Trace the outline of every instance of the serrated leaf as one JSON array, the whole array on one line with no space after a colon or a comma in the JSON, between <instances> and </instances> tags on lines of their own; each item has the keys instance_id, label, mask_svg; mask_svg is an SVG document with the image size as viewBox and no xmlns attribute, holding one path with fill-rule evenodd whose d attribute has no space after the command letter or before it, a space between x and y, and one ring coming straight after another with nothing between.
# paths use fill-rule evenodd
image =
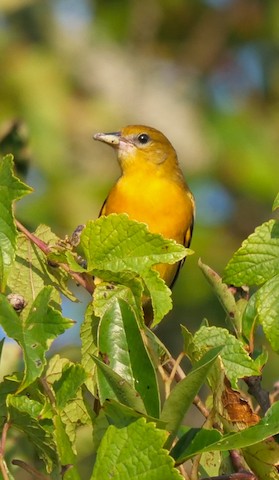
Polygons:
<instances>
[{"instance_id":1,"label":"serrated leaf","mask_svg":"<svg viewBox=\"0 0 279 480\"><path fill-rule=\"evenodd\" d=\"M142 298L143 288L141 280L133 275L125 275L121 274L118 278L117 284L111 283L114 279L112 277L110 283L106 282L98 283L94 291L93 298L94 314L101 318L105 313L107 309L111 307L115 300L121 298L127 302L133 310L137 317L140 323L144 324L142 308L141 302Z\"/></svg>"},{"instance_id":2,"label":"serrated leaf","mask_svg":"<svg viewBox=\"0 0 279 480\"><path fill-rule=\"evenodd\" d=\"M233 256L226 267L223 279L224 282L237 286L248 285L260 285L279 273L279 222L273 219L256 228L254 233L249 236L242 244L239 250Z\"/></svg>"},{"instance_id":3,"label":"serrated leaf","mask_svg":"<svg viewBox=\"0 0 279 480\"><path fill-rule=\"evenodd\" d=\"M53 433L57 447L60 463L63 468L68 467L63 475L63 480L80 480L81 478L79 474L76 465L77 459L72 449L71 443L65 430L65 426L58 415L54 415L53 419L53 423L55 428Z\"/></svg>"},{"instance_id":4,"label":"serrated leaf","mask_svg":"<svg viewBox=\"0 0 279 480\"><path fill-rule=\"evenodd\" d=\"M150 293L152 305L154 313L154 318L152 322L152 327L156 326L161 320L172 308L171 291L170 289L162 279L157 271L149 269L145 271L142 275L144 280L145 285Z\"/></svg>"},{"instance_id":5,"label":"serrated leaf","mask_svg":"<svg viewBox=\"0 0 279 480\"><path fill-rule=\"evenodd\" d=\"M272 207L272 211L274 211L279 208L279 193L278 193L275 199Z\"/></svg>"},{"instance_id":6,"label":"serrated leaf","mask_svg":"<svg viewBox=\"0 0 279 480\"><path fill-rule=\"evenodd\" d=\"M208 374L221 351L223 347L217 347L207 352L195 366L189 374L174 387L164 404L160 419L161 421L166 422L166 428L171 434L166 445L170 447L176 435L185 415L192 403L195 397L204 383Z\"/></svg>"},{"instance_id":7,"label":"serrated leaf","mask_svg":"<svg viewBox=\"0 0 279 480\"><path fill-rule=\"evenodd\" d=\"M228 377L232 385L232 387L237 389L237 380L246 376L260 375L261 373L258 367L248 354L241 342L232 335L226 329L218 327L201 327L196 333L193 338L195 349L194 358L200 358L203 352L210 348L223 345L222 351L220 354L225 371L226 376Z\"/></svg>"},{"instance_id":8,"label":"serrated leaf","mask_svg":"<svg viewBox=\"0 0 279 480\"><path fill-rule=\"evenodd\" d=\"M10 337L16 340L20 345L23 351L25 364L24 377L18 391L21 391L29 385L40 376L46 363L45 354L53 340L73 324L71 320L64 318L58 310L54 309L51 305L53 291L53 287L45 287L38 295L33 303L28 317L24 320L20 318L3 295L0 298L0 322L6 333Z\"/></svg>"},{"instance_id":9,"label":"serrated leaf","mask_svg":"<svg viewBox=\"0 0 279 480\"><path fill-rule=\"evenodd\" d=\"M164 263L172 264L178 262L191 252L172 240L168 240L157 234L151 234L148 230L145 224L130 220L126 214L112 214L110 215L101 217L94 222L90 220L81 235L81 247L87 260L88 270L86 270L102 277L102 271L115 273L120 272L132 272L141 276L148 288L151 297L155 312L154 324L158 323L165 314L171 307L170 292L159 277L154 272L150 271L151 267L157 264ZM71 263L71 269L75 267Z\"/></svg>"},{"instance_id":10,"label":"serrated leaf","mask_svg":"<svg viewBox=\"0 0 279 480\"><path fill-rule=\"evenodd\" d=\"M15 258L16 242L17 231L14 223L13 206L13 202L21 198L25 195L32 192L32 189L19 180L13 173L13 159L12 155L6 155L0 162L0 196L1 200L0 205L0 292L4 291L9 273Z\"/></svg>"},{"instance_id":11,"label":"serrated leaf","mask_svg":"<svg viewBox=\"0 0 279 480\"><path fill-rule=\"evenodd\" d=\"M27 304L22 313L22 317L27 317L32 304L37 295L44 286L50 285L55 287L57 299L59 298L59 291L72 301L76 301L74 294L68 289L67 284L69 276L60 268L51 267L48 263L45 254L24 235L20 234L18 237L15 263L8 279L8 286L11 292L22 295ZM46 225L40 225L33 234L46 243L54 244L59 240Z\"/></svg>"},{"instance_id":12,"label":"serrated leaf","mask_svg":"<svg viewBox=\"0 0 279 480\"><path fill-rule=\"evenodd\" d=\"M68 364L63 368L62 373L60 378L53 383L53 388L55 393L56 403L56 407L58 412L64 409L67 403L73 399L77 393L77 391L81 386L84 382L86 378L86 374L82 366L77 364Z\"/></svg>"},{"instance_id":13,"label":"serrated leaf","mask_svg":"<svg viewBox=\"0 0 279 480\"><path fill-rule=\"evenodd\" d=\"M256 324L262 325L264 332L274 351L279 352L279 274L278 274L265 283L250 299L245 312L244 321L246 335L249 335L249 327L252 328Z\"/></svg>"},{"instance_id":14,"label":"serrated leaf","mask_svg":"<svg viewBox=\"0 0 279 480\"><path fill-rule=\"evenodd\" d=\"M198 432L196 428L191 442L189 442L189 434L191 437L191 431L190 431L180 439L172 451L172 453L177 463L182 463L188 459L200 453L205 452L218 450L219 451L224 451L236 449L243 449L252 445L258 444L272 436L279 433L279 402L277 402L268 410L265 416L261 419L259 423L255 425L240 431L222 436L219 431L200 429Z\"/></svg>"},{"instance_id":15,"label":"serrated leaf","mask_svg":"<svg viewBox=\"0 0 279 480\"><path fill-rule=\"evenodd\" d=\"M11 394L15 393L18 387L19 383L18 381L15 381L8 378L4 378L4 379L0 384L0 428L6 422L7 418L7 412L6 403L8 395Z\"/></svg>"},{"instance_id":16,"label":"serrated leaf","mask_svg":"<svg viewBox=\"0 0 279 480\"><path fill-rule=\"evenodd\" d=\"M187 355L190 357L188 358L192 358L193 351L195 351L195 347L193 334L187 329L185 325L181 325L181 330L183 338L183 348L184 352L187 352Z\"/></svg>"},{"instance_id":17,"label":"serrated leaf","mask_svg":"<svg viewBox=\"0 0 279 480\"><path fill-rule=\"evenodd\" d=\"M144 339L144 332L140 330L134 313L128 304L121 298L116 298L104 315L99 325L98 340L99 351L105 358L110 367L131 385L140 394L148 414L157 418L160 411L160 398L156 372L145 346Z\"/></svg>"},{"instance_id":18,"label":"serrated leaf","mask_svg":"<svg viewBox=\"0 0 279 480\"><path fill-rule=\"evenodd\" d=\"M63 372L67 371L68 368L76 366L66 358L62 358L58 355L54 355L49 362L46 374L47 383L53 386L54 393L56 393L55 397L61 419L63 422L66 432L73 447L75 443L77 426L80 425L84 425L88 423L90 419L86 405L85 405L81 389L77 387L77 383L79 384L81 380L79 375L80 367L78 364L78 380L74 379L73 385L71 385L71 380L67 377L68 388L66 384L65 399L63 396ZM62 411L60 399L62 396L62 401L65 405ZM48 414L47 407L42 414ZM53 408L50 417L51 419L53 415Z\"/></svg>"},{"instance_id":19,"label":"serrated leaf","mask_svg":"<svg viewBox=\"0 0 279 480\"><path fill-rule=\"evenodd\" d=\"M100 402L102 404L108 399L114 399L119 401L119 402L143 413L145 413L145 410L143 402L139 395L133 387L125 380L118 374L112 370L109 366L104 363L97 357L93 357L94 360L97 366L98 380L98 388L99 392Z\"/></svg>"},{"instance_id":20,"label":"serrated leaf","mask_svg":"<svg viewBox=\"0 0 279 480\"><path fill-rule=\"evenodd\" d=\"M43 459L47 467L48 471L52 470L53 464L57 464L56 450L51 430L51 424L49 420L44 420L40 421L38 420L42 405L30 399L26 396L19 396L9 395L7 399L8 415L8 420L11 425L25 434L26 434L34 446L38 453L39 457Z\"/></svg>"},{"instance_id":21,"label":"serrated leaf","mask_svg":"<svg viewBox=\"0 0 279 480\"><path fill-rule=\"evenodd\" d=\"M86 254L89 271L96 269L103 270L109 270L114 272L129 271L141 273L153 265L160 263L175 263L185 257L187 250L181 245L173 241L167 240L158 234L151 234L148 230L146 224L133 221L125 214L113 214L101 217L95 221L89 221L81 235L81 246Z\"/></svg>"},{"instance_id":22,"label":"serrated leaf","mask_svg":"<svg viewBox=\"0 0 279 480\"><path fill-rule=\"evenodd\" d=\"M111 425L107 430L104 436L98 451L97 458L91 480L110 480L112 477L115 480L135 480L140 478L142 480L182 480L182 477L174 467L174 461L163 448L167 435L165 431L157 429L152 423L148 423L142 418L126 427L119 429Z\"/></svg>"},{"instance_id":23,"label":"serrated leaf","mask_svg":"<svg viewBox=\"0 0 279 480\"><path fill-rule=\"evenodd\" d=\"M91 425L92 422L91 419L94 415L92 411L92 405L90 405L90 417L89 415L85 400L84 399L80 388L73 399L67 403L65 407L61 413L61 419L65 427L66 432L72 445L75 454L76 452L75 445L76 439L77 427L84 425Z\"/></svg>"}]
</instances>

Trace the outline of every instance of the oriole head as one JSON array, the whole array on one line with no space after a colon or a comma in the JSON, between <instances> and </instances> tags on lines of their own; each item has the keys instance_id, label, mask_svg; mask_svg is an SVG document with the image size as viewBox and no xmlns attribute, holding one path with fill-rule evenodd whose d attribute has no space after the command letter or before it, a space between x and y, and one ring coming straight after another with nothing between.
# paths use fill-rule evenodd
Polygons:
<instances>
[{"instance_id":1,"label":"oriole head","mask_svg":"<svg viewBox=\"0 0 279 480\"><path fill-rule=\"evenodd\" d=\"M159 170L171 169L178 166L176 153L170 141L159 131L154 128L141 125L131 125L124 127L120 132L106 133L98 133L94 135L94 139L101 141L110 145L117 150L118 159L121 167L124 173L133 169L143 168L143 163L155 167Z\"/></svg>"}]
</instances>

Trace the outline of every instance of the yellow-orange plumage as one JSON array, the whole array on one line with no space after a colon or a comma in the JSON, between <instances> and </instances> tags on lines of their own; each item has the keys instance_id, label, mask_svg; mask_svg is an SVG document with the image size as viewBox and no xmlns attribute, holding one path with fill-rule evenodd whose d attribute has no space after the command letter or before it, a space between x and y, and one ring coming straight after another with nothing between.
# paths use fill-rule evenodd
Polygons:
<instances>
[{"instance_id":1,"label":"yellow-orange plumage","mask_svg":"<svg viewBox=\"0 0 279 480\"><path fill-rule=\"evenodd\" d=\"M160 132L153 128L140 125L131 125L123 128L120 132L104 134L100 133L93 135L95 139L109 144L115 148L122 173L120 177L111 190L101 210L100 215L107 215L111 213L127 213L131 219L146 223L152 233L161 233L166 238L173 239L186 246L190 244L193 226L194 214L194 199L184 179L177 160L176 152L167 138ZM171 265L160 265L155 267L167 284L172 286L179 268L179 264Z\"/></svg>"}]
</instances>

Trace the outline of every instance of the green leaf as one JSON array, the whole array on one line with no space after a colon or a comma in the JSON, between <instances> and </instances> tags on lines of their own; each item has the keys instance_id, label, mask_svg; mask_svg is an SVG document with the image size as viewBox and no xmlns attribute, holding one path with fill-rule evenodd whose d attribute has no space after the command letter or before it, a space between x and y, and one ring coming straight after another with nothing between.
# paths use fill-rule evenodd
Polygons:
<instances>
[{"instance_id":1,"label":"green leaf","mask_svg":"<svg viewBox=\"0 0 279 480\"><path fill-rule=\"evenodd\" d=\"M150 293L154 314L154 318L152 322L152 327L156 326L160 321L172 308L171 291L170 289L162 279L157 271L149 269L142 274L145 284L148 289Z\"/></svg>"},{"instance_id":2,"label":"green leaf","mask_svg":"<svg viewBox=\"0 0 279 480\"><path fill-rule=\"evenodd\" d=\"M209 429L190 428L179 440L171 451L171 454L175 460L177 465L185 461L198 453L206 452L209 445L215 444L223 438L221 434L218 430L214 429L209 430Z\"/></svg>"},{"instance_id":3,"label":"green leaf","mask_svg":"<svg viewBox=\"0 0 279 480\"><path fill-rule=\"evenodd\" d=\"M81 246L87 261L88 271L108 280L107 276L103 276L102 271L114 273L123 272L132 272L142 277L149 290L155 312L154 324L158 323L164 314L171 309L170 292L156 273L150 271L151 267L157 264L164 263L172 264L177 262L184 258L190 251L174 241L166 239L160 235L150 233L145 224L130 220L126 214L112 214L110 215L101 217L94 222L90 220L81 235ZM74 268L73 264L70 268Z\"/></svg>"},{"instance_id":4,"label":"green leaf","mask_svg":"<svg viewBox=\"0 0 279 480\"><path fill-rule=\"evenodd\" d=\"M109 423L104 411L102 407L98 415L94 420L92 423L93 429L93 446L92 453L95 455L98 450L103 437L109 426Z\"/></svg>"},{"instance_id":5,"label":"green leaf","mask_svg":"<svg viewBox=\"0 0 279 480\"><path fill-rule=\"evenodd\" d=\"M279 274L278 274L265 283L250 299L245 312L245 317L246 333L248 333L249 326L251 326L255 322L258 324L262 325L264 332L274 351L279 352Z\"/></svg>"},{"instance_id":6,"label":"green leaf","mask_svg":"<svg viewBox=\"0 0 279 480\"><path fill-rule=\"evenodd\" d=\"M216 476L218 477L220 470L222 462L222 456L221 452L215 451L211 452L205 452L201 455L199 465L199 469L200 477L203 478L209 478L209 479ZM224 469L222 467L222 474Z\"/></svg>"},{"instance_id":7,"label":"green leaf","mask_svg":"<svg viewBox=\"0 0 279 480\"><path fill-rule=\"evenodd\" d=\"M64 425L67 434L72 445L74 446L76 438L76 434L77 426L89 424L90 420L89 414L83 398L82 392L79 386L85 376L84 371L79 365L74 364L65 358L60 358L59 355L55 355L50 359L47 370L46 375L45 375L47 383L51 385L55 394L56 405L53 405L53 408L58 408L60 417ZM45 411L40 415L49 414L49 405L47 405ZM71 384L71 378L76 371L77 375L77 379L73 378L73 384ZM68 377L64 378L69 368L72 369ZM50 419L54 415L52 410L50 413ZM75 370L76 365L79 369ZM64 386L63 381L67 384ZM65 393L65 399L63 396Z\"/></svg>"},{"instance_id":8,"label":"green leaf","mask_svg":"<svg viewBox=\"0 0 279 480\"><path fill-rule=\"evenodd\" d=\"M171 433L166 446L171 446L185 415L203 384L205 383L206 378L222 349L221 347L216 347L207 352L195 366L189 374L174 387L164 404L160 419L161 421L166 422L166 429Z\"/></svg>"},{"instance_id":9,"label":"green leaf","mask_svg":"<svg viewBox=\"0 0 279 480\"><path fill-rule=\"evenodd\" d=\"M142 307L142 298L143 288L142 283L139 278L134 276L134 274L125 275L121 274L118 276L117 283L111 283L113 279L112 277L110 283L104 282L97 284L97 285L94 291L94 314L101 318L105 313L107 309L111 307L117 299L123 299L129 304L141 324L144 325L144 321Z\"/></svg>"},{"instance_id":10,"label":"green leaf","mask_svg":"<svg viewBox=\"0 0 279 480\"><path fill-rule=\"evenodd\" d=\"M163 447L167 437L167 432L157 429L152 423L148 423L142 418L126 427L119 429L112 425L107 430L100 445L94 470L92 475L91 480L109 480L112 478L115 480L135 480L140 478L142 480L182 480L182 477L174 467L174 462Z\"/></svg>"},{"instance_id":11,"label":"green leaf","mask_svg":"<svg viewBox=\"0 0 279 480\"><path fill-rule=\"evenodd\" d=\"M63 480L80 480L80 476L77 469L76 465L77 461L76 456L73 451L72 447L67 434L65 430L65 426L62 422L61 418L57 415L54 415L53 419L54 429L54 438L57 446L58 454L60 461L62 467L70 467L66 471L63 476Z\"/></svg>"},{"instance_id":12,"label":"green leaf","mask_svg":"<svg viewBox=\"0 0 279 480\"><path fill-rule=\"evenodd\" d=\"M76 302L76 298L68 288L66 284L69 278L68 274L61 269L56 267L51 267L48 263L45 254L24 235L19 235L17 243L16 260L14 264L8 280L8 286L11 292L22 295L27 304L22 313L22 317L28 316L29 311L34 300L42 288L49 285L55 287L57 300L59 299L59 291L71 300ZM35 236L51 246L56 244L59 240L46 225L40 225L34 233Z\"/></svg>"},{"instance_id":13,"label":"green leaf","mask_svg":"<svg viewBox=\"0 0 279 480\"><path fill-rule=\"evenodd\" d=\"M87 401L87 396L85 399L82 393L82 389L79 389L73 399L67 403L65 407L61 413L61 419L65 427L66 432L72 445L74 452L76 452L76 436L78 427L85 425L90 425L92 428L92 420L95 414L92 410L92 406L90 403L90 409L88 408Z\"/></svg>"},{"instance_id":14,"label":"green leaf","mask_svg":"<svg viewBox=\"0 0 279 480\"><path fill-rule=\"evenodd\" d=\"M278 466L279 462L279 446L277 442L274 438L269 438L264 441L248 447L243 450L243 455L245 460L250 468L259 480L278 480L279 478Z\"/></svg>"},{"instance_id":15,"label":"green leaf","mask_svg":"<svg viewBox=\"0 0 279 480\"><path fill-rule=\"evenodd\" d=\"M106 400L103 406L103 410L105 414L109 421L109 423L115 425L118 429L126 426L142 417L143 415L141 412L136 411L129 407L125 405L119 403L114 400ZM165 429L165 423L160 421L156 418L148 416L149 415L144 415L146 421L155 423L157 427Z\"/></svg>"},{"instance_id":16,"label":"green leaf","mask_svg":"<svg viewBox=\"0 0 279 480\"><path fill-rule=\"evenodd\" d=\"M272 211L274 211L279 208L279 193L278 193L275 199L273 204Z\"/></svg>"},{"instance_id":17,"label":"green leaf","mask_svg":"<svg viewBox=\"0 0 279 480\"><path fill-rule=\"evenodd\" d=\"M208 265L204 264L199 260L198 264L207 280L212 287L217 297L224 309L227 315L229 320L232 322L233 326L237 332L241 332L242 324L242 313L239 309L234 296L228 285L224 283L221 277L212 269Z\"/></svg>"},{"instance_id":18,"label":"green leaf","mask_svg":"<svg viewBox=\"0 0 279 480\"><path fill-rule=\"evenodd\" d=\"M177 463L182 463L188 459L200 453L217 450L220 451L224 451L236 449L242 449L259 443L279 433L279 402L275 402L258 424L237 432L228 434L223 436L216 430L209 430L201 429L197 432L197 428L191 435L191 430L184 435L178 442L171 453L172 453ZM192 434L192 441L189 443L189 438Z\"/></svg>"},{"instance_id":19,"label":"green leaf","mask_svg":"<svg viewBox=\"0 0 279 480\"><path fill-rule=\"evenodd\" d=\"M13 206L13 202L21 198L33 190L13 175L13 159L12 155L6 155L0 162L0 196L1 200L0 205L0 292L4 292L8 276L15 258L16 243L17 231L14 223Z\"/></svg>"},{"instance_id":20,"label":"green leaf","mask_svg":"<svg viewBox=\"0 0 279 480\"><path fill-rule=\"evenodd\" d=\"M57 464L56 450L51 430L51 424L49 420L38 420L43 405L25 396L18 396L10 395L7 397L8 417L8 422L14 427L26 435L31 441L38 453L39 457L43 459L49 471L52 470L53 464Z\"/></svg>"},{"instance_id":21,"label":"green leaf","mask_svg":"<svg viewBox=\"0 0 279 480\"><path fill-rule=\"evenodd\" d=\"M147 414L158 418L160 410L160 398L157 380L157 376L153 365L145 346L144 339L144 330L140 331L136 318L131 308L124 300L115 298L114 302L106 312L101 320L99 327L99 350L111 368L130 384L140 395L143 401Z\"/></svg>"},{"instance_id":22,"label":"green leaf","mask_svg":"<svg viewBox=\"0 0 279 480\"><path fill-rule=\"evenodd\" d=\"M63 410L68 402L74 399L76 395L78 390L84 382L86 378L86 374L82 366L77 364L68 364L63 368L62 373L60 378L53 383L53 388L55 392L56 402L56 407L58 411Z\"/></svg>"},{"instance_id":23,"label":"green leaf","mask_svg":"<svg viewBox=\"0 0 279 480\"><path fill-rule=\"evenodd\" d=\"M187 253L187 249L173 241L167 240L159 234L151 234L148 230L146 224L133 221L125 214L113 214L101 217L95 221L89 221L81 235L81 246L86 255L88 266L88 271L93 271L94 269L107 270L114 272L128 271L132 271L140 274L153 265L160 263L175 263L184 258Z\"/></svg>"},{"instance_id":24,"label":"green leaf","mask_svg":"<svg viewBox=\"0 0 279 480\"><path fill-rule=\"evenodd\" d=\"M92 357L98 355L97 336L97 331L100 319L94 316L94 308L91 302L86 309L84 320L81 326L80 333L81 340L82 344L81 349L81 363L87 375L86 385L89 391L94 395L96 394L96 365Z\"/></svg>"},{"instance_id":25,"label":"green leaf","mask_svg":"<svg viewBox=\"0 0 279 480\"><path fill-rule=\"evenodd\" d=\"M197 331L193 338L195 349L193 355L196 360L208 349L214 347L223 346L222 352L220 354L226 375L229 379L232 385L232 387L237 389L237 380L246 376L260 375L261 373L258 367L248 354L241 342L228 332L228 330L220 327L207 327L203 326Z\"/></svg>"},{"instance_id":26,"label":"green leaf","mask_svg":"<svg viewBox=\"0 0 279 480\"><path fill-rule=\"evenodd\" d=\"M260 285L279 273L279 222L275 220L271 220L256 228L255 232L248 237L242 244L240 248L233 256L226 267L223 279L224 282L238 286L245 285Z\"/></svg>"},{"instance_id":27,"label":"green leaf","mask_svg":"<svg viewBox=\"0 0 279 480\"><path fill-rule=\"evenodd\" d=\"M104 363L98 358L94 356L93 358L97 366L98 387L100 403L103 404L105 400L110 399L114 399L119 401L119 402L143 413L145 413L145 408L142 400L139 395L133 387L125 380L118 374L112 370L109 366Z\"/></svg>"},{"instance_id":28,"label":"green leaf","mask_svg":"<svg viewBox=\"0 0 279 480\"><path fill-rule=\"evenodd\" d=\"M53 287L45 287L38 295L33 303L28 317L23 321L14 310L3 295L0 296L0 323L8 336L16 340L20 345L23 351L25 366L23 379L18 391L19 392L24 389L40 376L46 363L45 354L53 340L73 324L71 320L63 318L60 311L56 310L51 304L53 292Z\"/></svg>"},{"instance_id":29,"label":"green leaf","mask_svg":"<svg viewBox=\"0 0 279 480\"><path fill-rule=\"evenodd\" d=\"M4 348L5 338L2 338L0 342L0 361L1 361L3 346Z\"/></svg>"}]
</instances>

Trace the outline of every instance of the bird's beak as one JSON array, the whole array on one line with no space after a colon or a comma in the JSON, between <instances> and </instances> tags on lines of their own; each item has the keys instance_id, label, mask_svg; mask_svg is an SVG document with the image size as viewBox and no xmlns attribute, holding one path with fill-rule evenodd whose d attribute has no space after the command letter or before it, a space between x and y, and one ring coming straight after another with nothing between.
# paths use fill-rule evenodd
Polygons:
<instances>
[{"instance_id":1,"label":"bird's beak","mask_svg":"<svg viewBox=\"0 0 279 480\"><path fill-rule=\"evenodd\" d=\"M120 142L121 134L121 132L113 132L111 133L97 133L93 135L93 137L94 139L108 144L114 147L118 147Z\"/></svg>"}]
</instances>

